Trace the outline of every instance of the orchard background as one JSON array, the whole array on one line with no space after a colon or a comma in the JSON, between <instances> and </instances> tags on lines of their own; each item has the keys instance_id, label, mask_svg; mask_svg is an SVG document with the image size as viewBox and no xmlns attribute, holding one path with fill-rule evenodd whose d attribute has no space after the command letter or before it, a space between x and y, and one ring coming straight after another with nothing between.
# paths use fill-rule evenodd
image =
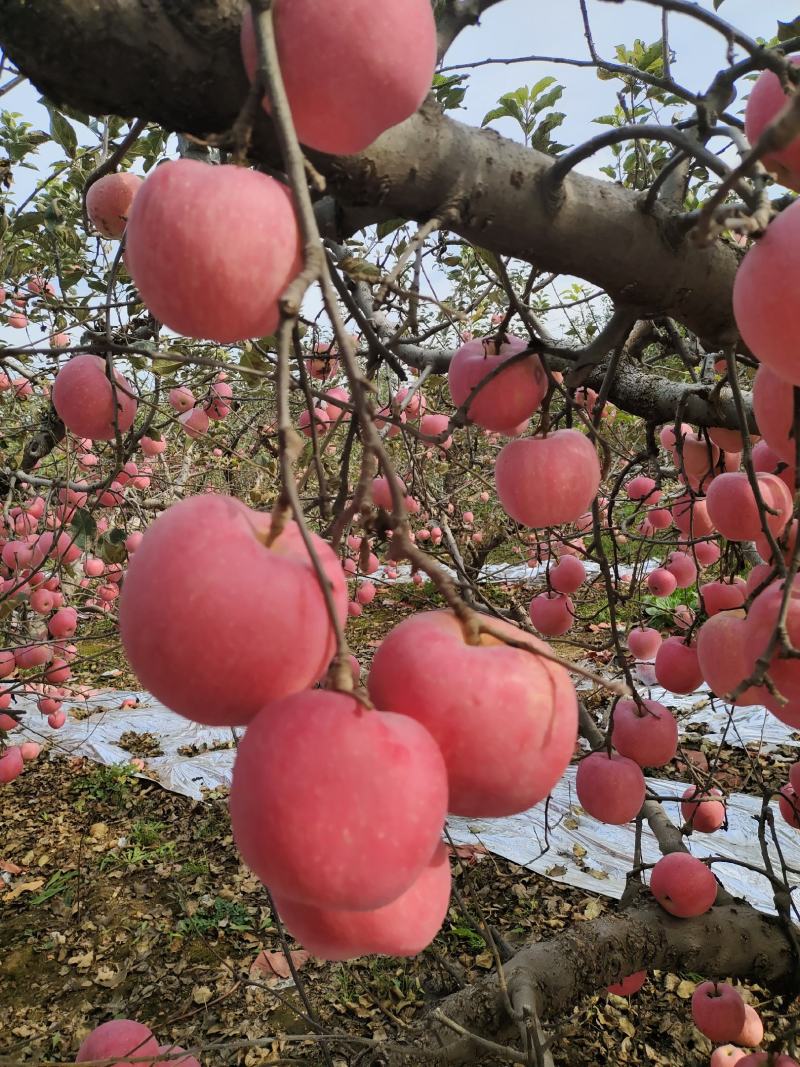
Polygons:
<instances>
[{"instance_id":1,"label":"orchard background","mask_svg":"<svg viewBox=\"0 0 800 1067\"><path fill-rule=\"evenodd\" d=\"M265 1064L580 1063L795 1064L800 947L795 903L800 662L798 562L800 190L800 18L791 3L732 0L576 0L558 7L514 0L282 0L105 0L5 0L0 42L0 1064ZM231 752L233 783L194 802L156 784L165 738L138 726L154 704L199 726L182 759ZM603 891L603 856L574 845L566 870L552 841L565 828L631 827L621 899ZM479 836L533 810L542 822L525 867L490 852ZM64 737L123 713L122 763L92 762ZM759 907L732 892L736 872L760 885ZM474 820L476 845L452 840L457 820ZM709 708L706 738L687 711ZM569 788L566 814L547 797ZM746 848L733 815L748 814Z\"/></svg>"}]
</instances>

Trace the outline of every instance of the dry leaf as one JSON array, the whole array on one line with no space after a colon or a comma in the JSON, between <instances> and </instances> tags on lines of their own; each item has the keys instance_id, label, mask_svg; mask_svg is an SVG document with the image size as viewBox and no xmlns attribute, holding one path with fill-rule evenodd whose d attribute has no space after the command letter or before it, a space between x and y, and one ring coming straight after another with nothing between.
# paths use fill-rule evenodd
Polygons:
<instances>
[{"instance_id":1,"label":"dry leaf","mask_svg":"<svg viewBox=\"0 0 800 1067\"><path fill-rule=\"evenodd\" d=\"M697 985L698 984L688 979L683 979L678 985L676 990L677 996L683 999L690 999L695 991Z\"/></svg>"},{"instance_id":2,"label":"dry leaf","mask_svg":"<svg viewBox=\"0 0 800 1067\"><path fill-rule=\"evenodd\" d=\"M209 987L205 985L196 985L192 991L192 996L194 1003L201 1005L205 1005L212 999L213 993Z\"/></svg>"},{"instance_id":3,"label":"dry leaf","mask_svg":"<svg viewBox=\"0 0 800 1067\"><path fill-rule=\"evenodd\" d=\"M101 966L98 970L95 979L95 983L105 988L114 989L125 979L125 971L117 971L105 966Z\"/></svg>"},{"instance_id":4,"label":"dry leaf","mask_svg":"<svg viewBox=\"0 0 800 1067\"><path fill-rule=\"evenodd\" d=\"M595 898L590 900L583 913L584 919L591 920L596 918L604 912L604 906L599 898Z\"/></svg>"},{"instance_id":5,"label":"dry leaf","mask_svg":"<svg viewBox=\"0 0 800 1067\"><path fill-rule=\"evenodd\" d=\"M448 846L448 854L471 865L478 862L488 854L486 847L481 844L476 845L468 844L462 844L452 848Z\"/></svg>"},{"instance_id":6,"label":"dry leaf","mask_svg":"<svg viewBox=\"0 0 800 1067\"><path fill-rule=\"evenodd\" d=\"M291 977L291 971L284 953L264 950L256 957L250 968L250 977L256 979L263 976L287 979ZM295 969L299 970L310 957L310 953L303 951L292 951L290 955Z\"/></svg>"},{"instance_id":7,"label":"dry leaf","mask_svg":"<svg viewBox=\"0 0 800 1067\"><path fill-rule=\"evenodd\" d=\"M45 882L45 878L39 878L31 881L19 883L3 896L3 900L7 901L11 901L16 899L25 893L34 892L44 886Z\"/></svg>"},{"instance_id":8,"label":"dry leaf","mask_svg":"<svg viewBox=\"0 0 800 1067\"><path fill-rule=\"evenodd\" d=\"M80 969L86 969L91 966L94 961L94 951L91 949L86 952L81 954L77 954L67 959L67 963L77 966Z\"/></svg>"}]
</instances>

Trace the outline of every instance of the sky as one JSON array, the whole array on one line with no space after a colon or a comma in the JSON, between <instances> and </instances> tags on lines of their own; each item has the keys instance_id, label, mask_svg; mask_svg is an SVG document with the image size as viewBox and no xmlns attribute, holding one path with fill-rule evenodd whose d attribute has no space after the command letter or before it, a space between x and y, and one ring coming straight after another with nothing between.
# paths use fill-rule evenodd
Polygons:
<instances>
[{"instance_id":1,"label":"sky","mask_svg":"<svg viewBox=\"0 0 800 1067\"><path fill-rule=\"evenodd\" d=\"M457 40L445 60L446 65L482 59L533 54L584 59L589 58L578 0L505 0L486 12L479 27L467 29ZM467 122L478 123L502 93L552 73L567 89L558 107L569 115L563 127L571 144L586 139L588 123L614 105L615 82L600 82L594 70L542 63L482 68L472 72L466 110L460 117ZM613 60L615 44L624 43L629 48L637 37L650 44L660 36L661 11L642 0L625 0L624 4L605 0L587 0L595 43L601 56ZM693 91L706 88L717 71L726 64L726 41L691 18L670 14L670 40L677 57L673 70L676 79ZM789 21L800 14L798 0L725 0L718 14L751 36L771 37L776 33L778 20ZM508 136L513 135L513 124L507 120L496 128ZM712 0L702 0L699 6L713 11Z\"/></svg>"},{"instance_id":2,"label":"sky","mask_svg":"<svg viewBox=\"0 0 800 1067\"><path fill-rule=\"evenodd\" d=\"M578 0L503 0L484 15L480 26L466 30L455 43L445 59L446 66L482 59L536 54L584 59L588 56ZM595 71L538 61L511 66L495 65L472 71L464 110L453 113L459 120L477 125L501 94L551 74L566 88L558 107L568 115L556 136L561 143L576 144L600 130L591 120L613 109L619 82L598 80ZM726 61L727 44L721 36L688 17L672 14L670 18L670 41L675 54L674 77L691 90L703 90ZM605 0L587 0L596 48L603 57L613 59L616 43L630 47L637 36L649 44L660 35L661 11L643 0L626 0L622 3ZM724 0L719 14L752 36L772 37L776 32L778 20L789 21L800 13L798 0ZM39 128L48 129L48 118L33 87L25 84L1 99L2 106L18 112ZM29 193L35 181L46 175L48 163L61 155L45 145L39 153L40 173L17 169L12 198L18 202ZM514 122L504 119L493 125L508 138L521 136ZM595 174L603 158L593 158L577 168ZM0 339L20 343L20 332L0 329ZM712 11L712 0L701 0L700 6ZM732 110L741 111L740 102Z\"/></svg>"}]
</instances>

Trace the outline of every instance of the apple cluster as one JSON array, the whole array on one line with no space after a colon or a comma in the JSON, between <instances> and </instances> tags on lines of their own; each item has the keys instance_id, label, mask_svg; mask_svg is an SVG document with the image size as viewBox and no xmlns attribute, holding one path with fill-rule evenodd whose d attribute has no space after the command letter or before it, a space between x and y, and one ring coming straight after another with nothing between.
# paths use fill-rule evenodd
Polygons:
<instances>
[{"instance_id":1,"label":"apple cluster","mask_svg":"<svg viewBox=\"0 0 800 1067\"><path fill-rule=\"evenodd\" d=\"M470 644L459 621L446 610L415 614L390 632L375 655L368 682L373 709L350 693L313 688L325 675L335 650L335 637L315 571L298 527L290 521L273 537L272 519L227 496L203 495L174 504L149 527L131 561L120 601L120 632L128 658L142 683L171 709L199 723L248 727L237 751L230 801L234 837L243 859L270 889L290 932L319 957L337 960L367 953L416 954L432 939L446 916L451 874L441 837L446 811L482 817L519 813L545 798L563 773L577 745L577 701L567 670L537 654L543 643L505 623L492 622L492 631ZM311 535L342 624L347 614L346 576L329 545Z\"/></svg>"}]
</instances>

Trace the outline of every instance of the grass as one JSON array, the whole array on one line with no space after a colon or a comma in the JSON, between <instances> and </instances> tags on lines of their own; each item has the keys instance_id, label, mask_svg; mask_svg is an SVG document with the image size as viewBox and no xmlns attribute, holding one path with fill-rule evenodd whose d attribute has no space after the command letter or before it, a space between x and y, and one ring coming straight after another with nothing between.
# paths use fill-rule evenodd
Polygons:
<instances>
[{"instance_id":1,"label":"grass","mask_svg":"<svg viewBox=\"0 0 800 1067\"><path fill-rule=\"evenodd\" d=\"M150 865L167 861L174 858L175 846L171 841L155 848L144 848L137 844L116 851L110 852L103 856L100 862L100 871L113 870L123 867L128 868Z\"/></svg>"},{"instance_id":2,"label":"grass","mask_svg":"<svg viewBox=\"0 0 800 1067\"><path fill-rule=\"evenodd\" d=\"M186 936L203 936L212 931L225 929L241 932L248 932L256 929L253 917L245 906L239 902L226 900L218 897L209 908L199 910L193 915L180 920L175 928L178 934Z\"/></svg>"},{"instance_id":3,"label":"grass","mask_svg":"<svg viewBox=\"0 0 800 1067\"><path fill-rule=\"evenodd\" d=\"M186 877L194 877L208 874L210 870L208 863L202 860L190 860L183 863L180 869L179 874Z\"/></svg>"},{"instance_id":4,"label":"grass","mask_svg":"<svg viewBox=\"0 0 800 1067\"><path fill-rule=\"evenodd\" d=\"M471 948L482 949L485 945L485 940L479 933L469 926L463 925L450 924L446 929L447 933L453 936L458 940L466 942Z\"/></svg>"},{"instance_id":5,"label":"grass","mask_svg":"<svg viewBox=\"0 0 800 1067\"><path fill-rule=\"evenodd\" d=\"M42 904L69 888L70 881L77 876L78 872L75 870L58 871L49 878L42 891L31 899L30 903L35 906Z\"/></svg>"},{"instance_id":6,"label":"grass","mask_svg":"<svg viewBox=\"0 0 800 1067\"><path fill-rule=\"evenodd\" d=\"M220 832L220 822L217 814L210 814L195 822L193 829L193 836L199 840L213 840Z\"/></svg>"},{"instance_id":7,"label":"grass","mask_svg":"<svg viewBox=\"0 0 800 1067\"><path fill-rule=\"evenodd\" d=\"M161 841L167 828L165 823L158 821L140 819L134 822L128 835L128 839L132 844L144 847L149 847L154 846Z\"/></svg>"},{"instance_id":8,"label":"grass","mask_svg":"<svg viewBox=\"0 0 800 1067\"><path fill-rule=\"evenodd\" d=\"M79 799L75 806L76 810L83 810L88 799L115 807L123 808L130 798L135 778L136 768L129 763L112 766L98 766L89 774L76 778L72 784L72 791Z\"/></svg>"}]
</instances>

